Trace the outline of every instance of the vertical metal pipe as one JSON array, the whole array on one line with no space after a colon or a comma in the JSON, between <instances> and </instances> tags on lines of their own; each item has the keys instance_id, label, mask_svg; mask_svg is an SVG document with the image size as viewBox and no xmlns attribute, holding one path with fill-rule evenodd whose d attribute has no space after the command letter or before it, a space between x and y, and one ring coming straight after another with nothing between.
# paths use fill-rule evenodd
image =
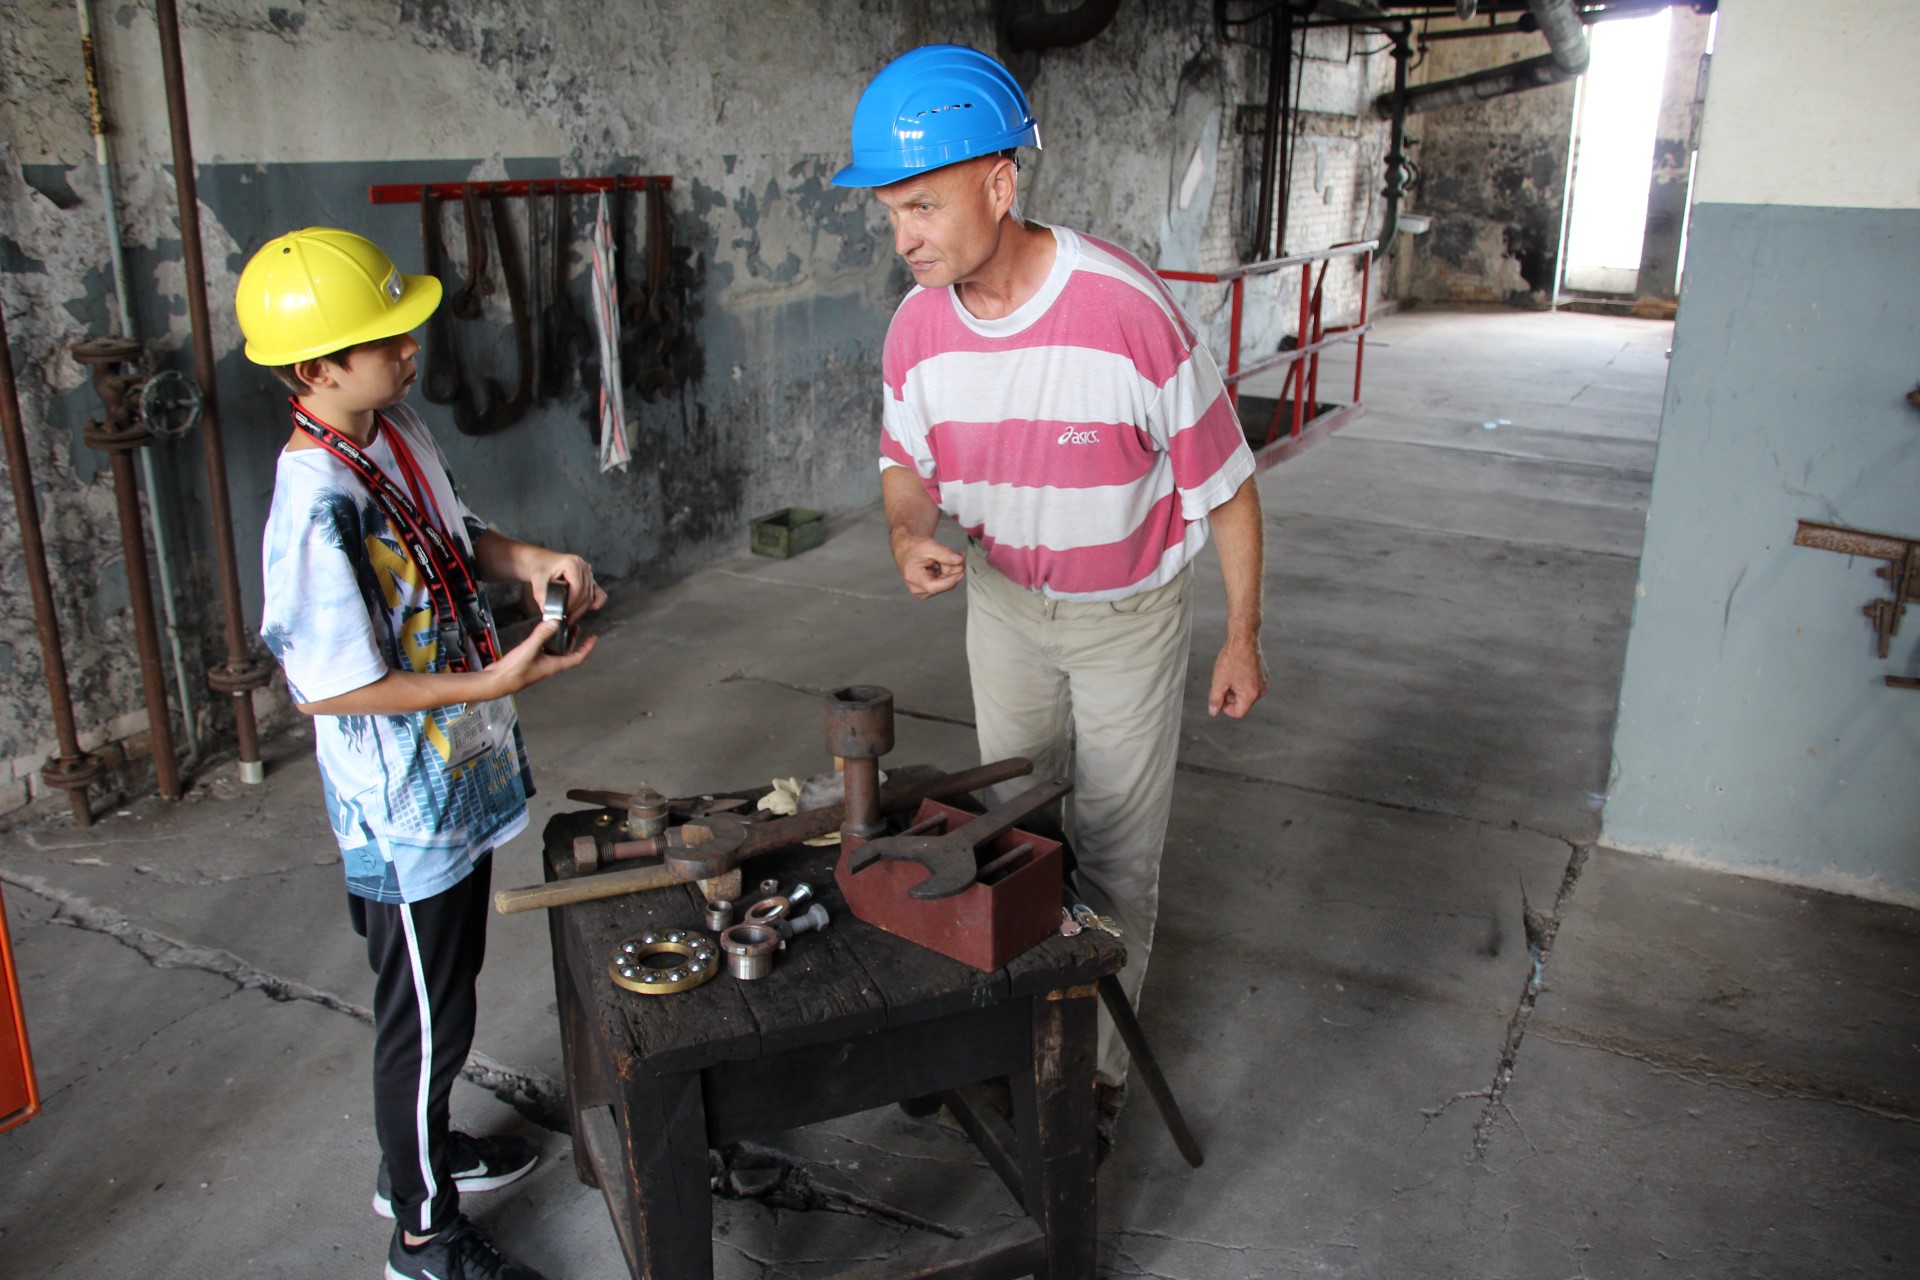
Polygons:
<instances>
[{"instance_id":1,"label":"vertical metal pipe","mask_svg":"<svg viewBox=\"0 0 1920 1280\"><path fill-rule=\"evenodd\" d=\"M1245 276L1235 276L1230 283L1230 335L1228 365L1228 388L1230 404L1237 410L1239 389L1236 375L1240 366L1240 352L1243 324Z\"/></svg>"},{"instance_id":2,"label":"vertical metal pipe","mask_svg":"<svg viewBox=\"0 0 1920 1280\"><path fill-rule=\"evenodd\" d=\"M89 0L75 0L89 97L90 120L101 183L110 262L115 288L120 335L137 339L116 196L113 165L99 83L99 77ZM155 562L184 735L188 746L188 768L193 768L201 756L193 687L185 661L164 509L152 450L141 450L142 476L147 494Z\"/></svg>"},{"instance_id":3,"label":"vertical metal pipe","mask_svg":"<svg viewBox=\"0 0 1920 1280\"><path fill-rule=\"evenodd\" d=\"M265 780L249 689L265 685L265 666L250 661L244 627L217 394L193 158L175 0L155 0L167 102L196 378L204 398L202 432L228 660L222 676L233 701L242 782L258 783Z\"/></svg>"},{"instance_id":4,"label":"vertical metal pipe","mask_svg":"<svg viewBox=\"0 0 1920 1280\"><path fill-rule=\"evenodd\" d=\"M1362 374L1370 300L1372 254L1360 254L1363 278L1359 317L1359 332L1356 339L1356 359L1352 400L1355 405L1362 403Z\"/></svg>"},{"instance_id":5,"label":"vertical metal pipe","mask_svg":"<svg viewBox=\"0 0 1920 1280\"><path fill-rule=\"evenodd\" d=\"M139 656L144 698L148 710L150 743L158 790L164 799L179 800L181 788L173 747L165 682L162 672L158 632L154 620L154 603L146 562L146 550L135 469L126 449L114 448L109 451L129 592L129 599Z\"/></svg>"},{"instance_id":6,"label":"vertical metal pipe","mask_svg":"<svg viewBox=\"0 0 1920 1280\"><path fill-rule=\"evenodd\" d=\"M52 784L68 791L74 817L80 826L91 826L92 816L88 801L88 783L102 771L97 760L81 750L79 745L35 493L32 482L30 461L22 424L4 312L0 306L0 430L4 431L6 456L15 501L23 555L33 601L40 648L60 754L58 763L50 762L43 776Z\"/></svg>"},{"instance_id":7,"label":"vertical metal pipe","mask_svg":"<svg viewBox=\"0 0 1920 1280\"><path fill-rule=\"evenodd\" d=\"M1300 301L1297 332L1299 345L1304 346L1310 342L1311 319L1310 315L1312 262L1302 264L1302 276L1300 284ZM1306 367L1302 358L1294 360L1294 367L1298 372L1292 406L1290 435L1296 437L1300 434L1303 420L1303 406L1306 395Z\"/></svg>"},{"instance_id":8,"label":"vertical metal pipe","mask_svg":"<svg viewBox=\"0 0 1920 1280\"><path fill-rule=\"evenodd\" d=\"M1264 113L1264 133L1262 141L1262 160L1256 210L1256 232L1251 261L1261 261L1276 255L1276 191L1280 164L1281 122L1287 88L1291 46L1291 18L1283 6L1268 19L1270 27L1267 94Z\"/></svg>"}]
</instances>

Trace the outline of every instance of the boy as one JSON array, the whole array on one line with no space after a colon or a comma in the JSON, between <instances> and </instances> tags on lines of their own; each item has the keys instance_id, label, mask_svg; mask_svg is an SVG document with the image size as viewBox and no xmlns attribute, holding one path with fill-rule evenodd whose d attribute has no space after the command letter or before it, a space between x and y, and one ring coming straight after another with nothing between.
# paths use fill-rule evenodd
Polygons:
<instances>
[{"instance_id":1,"label":"boy","mask_svg":"<svg viewBox=\"0 0 1920 1280\"><path fill-rule=\"evenodd\" d=\"M582 662L595 646L591 637L564 656L542 652L558 624L545 620L516 648L502 652L480 580L519 580L540 600L549 582L565 582L569 621L606 601L584 560L506 538L471 515L453 487L443 454L404 401L420 346L410 335L438 306L442 285L432 276L403 276L379 247L347 231L313 227L269 241L240 276L236 306L249 360L270 367L292 392L293 433L279 460L263 551L266 584L261 636L282 666L297 706L312 717L328 811L345 863L351 920L375 971L374 1119L382 1153L374 1210L397 1219L384 1274L391 1280L542 1280L535 1271L504 1257L458 1212L459 1192L497 1188L524 1175L538 1158L531 1144L516 1138L474 1139L448 1129L449 1096L474 1037L476 980L484 954L492 850L525 828L531 780L510 694Z\"/></svg>"}]
</instances>

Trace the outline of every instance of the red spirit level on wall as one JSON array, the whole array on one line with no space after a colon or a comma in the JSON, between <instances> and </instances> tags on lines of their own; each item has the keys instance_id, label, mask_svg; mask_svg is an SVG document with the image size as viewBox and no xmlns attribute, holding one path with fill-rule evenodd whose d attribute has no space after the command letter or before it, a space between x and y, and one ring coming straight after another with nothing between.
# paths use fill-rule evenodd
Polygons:
<instances>
[{"instance_id":1,"label":"red spirit level on wall","mask_svg":"<svg viewBox=\"0 0 1920 1280\"><path fill-rule=\"evenodd\" d=\"M0 992L0 1132L25 1122L39 1112L40 1101L28 1043L16 968L6 921L4 895L0 893L0 974L4 987Z\"/></svg>"}]
</instances>

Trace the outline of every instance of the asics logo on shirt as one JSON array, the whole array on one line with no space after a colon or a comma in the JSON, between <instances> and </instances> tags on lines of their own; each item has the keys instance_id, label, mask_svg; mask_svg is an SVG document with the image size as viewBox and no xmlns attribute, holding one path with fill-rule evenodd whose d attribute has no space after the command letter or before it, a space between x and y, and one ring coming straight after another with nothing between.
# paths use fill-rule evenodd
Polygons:
<instances>
[{"instance_id":1,"label":"asics logo on shirt","mask_svg":"<svg viewBox=\"0 0 1920 1280\"><path fill-rule=\"evenodd\" d=\"M1098 435L1096 430L1081 430L1069 427L1061 434L1056 443L1061 445L1078 444L1093 444L1098 443Z\"/></svg>"}]
</instances>

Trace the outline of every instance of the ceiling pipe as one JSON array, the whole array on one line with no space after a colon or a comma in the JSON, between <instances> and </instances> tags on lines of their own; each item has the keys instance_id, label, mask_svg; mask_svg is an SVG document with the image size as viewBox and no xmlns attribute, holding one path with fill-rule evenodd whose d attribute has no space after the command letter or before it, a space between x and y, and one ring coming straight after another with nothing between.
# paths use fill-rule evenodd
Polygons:
<instances>
[{"instance_id":1,"label":"ceiling pipe","mask_svg":"<svg viewBox=\"0 0 1920 1280\"><path fill-rule=\"evenodd\" d=\"M1590 60L1590 49L1580 15L1571 0L1528 0L1528 5L1551 49L1548 54L1413 88L1403 95L1383 94L1374 102L1376 112L1388 116L1398 110L1410 114L1490 99L1561 83L1584 73Z\"/></svg>"},{"instance_id":2,"label":"ceiling pipe","mask_svg":"<svg viewBox=\"0 0 1920 1280\"><path fill-rule=\"evenodd\" d=\"M1025 52L1072 47L1087 43L1101 34L1112 22L1118 11L1120 0L1083 0L1075 9L1054 13L1026 13L1012 19L1007 28L1008 45L1014 52Z\"/></svg>"},{"instance_id":3,"label":"ceiling pipe","mask_svg":"<svg viewBox=\"0 0 1920 1280\"><path fill-rule=\"evenodd\" d=\"M1580 12L1571 0L1528 0L1528 5L1549 45L1554 63L1571 77L1584 73L1590 61L1590 50Z\"/></svg>"}]
</instances>

